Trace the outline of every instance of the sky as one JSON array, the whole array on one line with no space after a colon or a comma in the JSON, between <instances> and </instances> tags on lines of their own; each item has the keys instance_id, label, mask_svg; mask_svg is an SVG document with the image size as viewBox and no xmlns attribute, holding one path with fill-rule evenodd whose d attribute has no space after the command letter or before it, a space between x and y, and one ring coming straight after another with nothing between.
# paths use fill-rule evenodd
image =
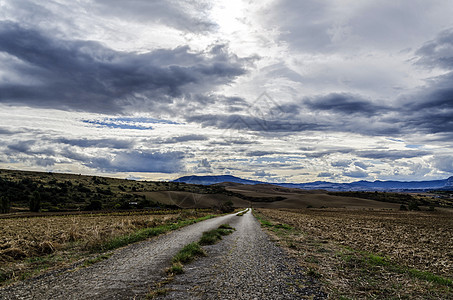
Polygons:
<instances>
[{"instance_id":1,"label":"sky","mask_svg":"<svg viewBox=\"0 0 453 300\"><path fill-rule=\"evenodd\" d=\"M298 183L316 181L348 182L362 180L426 180L443 179L453 175L453 1L435 0L362 1L358 0L270 0L256 1L234 0L205 1L97 0L50 0L46 1L0 0L0 168L95 175L148 180L170 180L187 175L232 175L255 180Z\"/></svg>"}]
</instances>

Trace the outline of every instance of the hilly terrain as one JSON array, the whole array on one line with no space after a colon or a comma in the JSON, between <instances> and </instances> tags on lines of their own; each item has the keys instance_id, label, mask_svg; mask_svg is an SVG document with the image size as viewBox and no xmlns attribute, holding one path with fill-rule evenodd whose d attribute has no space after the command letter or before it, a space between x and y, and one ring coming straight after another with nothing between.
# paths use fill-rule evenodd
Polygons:
<instances>
[{"instance_id":1,"label":"hilly terrain","mask_svg":"<svg viewBox=\"0 0 453 300\"><path fill-rule=\"evenodd\" d=\"M30 213L47 212L51 213L107 210L162 209L197 208L206 208L224 211L229 211L236 207L287 208L353 208L400 209L402 204L411 209L418 209L418 206L431 207L453 207L453 200L448 192L440 191L436 194L420 193L360 192L354 191L332 192L320 189L300 189L291 185L287 187L269 184L238 179L240 183L233 182L237 177L230 176L202 177L193 179L197 184L182 182L185 178L172 182L138 181L94 176L9 170L0 170L0 213L26 212ZM216 182L210 185L206 184L208 180ZM226 179L230 182L219 182Z\"/></svg>"},{"instance_id":2,"label":"hilly terrain","mask_svg":"<svg viewBox=\"0 0 453 300\"><path fill-rule=\"evenodd\" d=\"M348 183L336 183L323 181L319 181L306 183L271 183L274 185L293 188L306 189L321 189L331 191L414 191L437 190L453 190L453 176L443 180L421 181L360 181ZM208 185L225 182L229 182L247 184L265 184L266 182L243 179L241 178L229 175L207 176L199 176L193 175L191 176L185 176L175 180L174 182L180 182L205 185Z\"/></svg>"}]
</instances>

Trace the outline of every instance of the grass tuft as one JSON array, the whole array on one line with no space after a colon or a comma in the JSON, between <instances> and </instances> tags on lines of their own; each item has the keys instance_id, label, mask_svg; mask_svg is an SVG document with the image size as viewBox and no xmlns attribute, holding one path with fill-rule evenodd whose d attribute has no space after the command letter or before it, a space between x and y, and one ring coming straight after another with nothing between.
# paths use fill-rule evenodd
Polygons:
<instances>
[{"instance_id":1,"label":"grass tuft","mask_svg":"<svg viewBox=\"0 0 453 300\"><path fill-rule=\"evenodd\" d=\"M246 209L246 210L235 215L238 216L242 216L248 212L249 210L250 209Z\"/></svg>"},{"instance_id":2,"label":"grass tuft","mask_svg":"<svg viewBox=\"0 0 453 300\"><path fill-rule=\"evenodd\" d=\"M184 247L175 255L173 259L173 263L180 263L182 264L187 263L193 261L196 257L200 256L204 256L206 255L204 251L198 243L194 242L189 244Z\"/></svg>"},{"instance_id":3,"label":"grass tuft","mask_svg":"<svg viewBox=\"0 0 453 300\"><path fill-rule=\"evenodd\" d=\"M87 267L101 261L108 259L113 254L111 253L107 253L109 254L104 254L97 256L97 257L85 260L83 264L84 267Z\"/></svg>"},{"instance_id":4,"label":"grass tuft","mask_svg":"<svg viewBox=\"0 0 453 300\"><path fill-rule=\"evenodd\" d=\"M235 229L228 224L222 224L217 228L220 229L230 229L232 230Z\"/></svg>"},{"instance_id":5,"label":"grass tuft","mask_svg":"<svg viewBox=\"0 0 453 300\"><path fill-rule=\"evenodd\" d=\"M180 274L184 273L183 266L181 262L176 262L172 264L172 265L167 271L168 274L173 275Z\"/></svg>"},{"instance_id":6,"label":"grass tuft","mask_svg":"<svg viewBox=\"0 0 453 300\"><path fill-rule=\"evenodd\" d=\"M152 290L146 295L146 299L154 299L160 296L166 295L167 294L169 290L164 288L157 288L159 289Z\"/></svg>"},{"instance_id":7,"label":"grass tuft","mask_svg":"<svg viewBox=\"0 0 453 300\"><path fill-rule=\"evenodd\" d=\"M413 277L436 283L440 285L448 286L449 287L453 287L453 281L450 279L441 276L435 275L431 273L426 271L422 271L415 269L408 269L407 272Z\"/></svg>"},{"instance_id":8,"label":"grass tuft","mask_svg":"<svg viewBox=\"0 0 453 300\"><path fill-rule=\"evenodd\" d=\"M191 243L187 245L183 248L173 257L172 262L172 266L166 270L170 277L174 275L184 273L183 264L189 263L197 257L204 256L206 255L205 251L201 248L201 245L211 245L222 239L222 236L227 235L232 233L235 229L228 224L221 224L217 229L204 232L202 236L198 242Z\"/></svg>"},{"instance_id":9,"label":"grass tuft","mask_svg":"<svg viewBox=\"0 0 453 300\"><path fill-rule=\"evenodd\" d=\"M217 229L204 232L202 236L199 241L200 246L201 245L211 245L222 239L222 235L223 236L231 234L234 230L230 225L226 224L221 224Z\"/></svg>"}]
</instances>

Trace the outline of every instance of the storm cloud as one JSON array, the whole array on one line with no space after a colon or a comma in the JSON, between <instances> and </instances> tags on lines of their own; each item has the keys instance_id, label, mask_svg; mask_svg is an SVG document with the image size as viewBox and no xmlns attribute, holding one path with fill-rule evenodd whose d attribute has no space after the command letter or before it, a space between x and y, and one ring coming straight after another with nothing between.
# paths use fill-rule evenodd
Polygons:
<instances>
[{"instance_id":1,"label":"storm cloud","mask_svg":"<svg viewBox=\"0 0 453 300\"><path fill-rule=\"evenodd\" d=\"M100 42L77 40L65 40L50 36L36 30L25 28L16 23L1 21L0 26L0 50L14 58L14 63L8 71L23 79L14 81L0 82L0 101L4 103L19 103L31 106L106 113L120 113L127 108L134 110L132 105L144 102L151 107L162 102L171 103L175 98L194 93L203 93L218 85L228 83L234 78L245 73L241 60L232 54L222 45L215 46L207 53L191 51L189 47L185 46L172 49L161 49L141 54L115 51L104 46Z\"/></svg>"}]
</instances>

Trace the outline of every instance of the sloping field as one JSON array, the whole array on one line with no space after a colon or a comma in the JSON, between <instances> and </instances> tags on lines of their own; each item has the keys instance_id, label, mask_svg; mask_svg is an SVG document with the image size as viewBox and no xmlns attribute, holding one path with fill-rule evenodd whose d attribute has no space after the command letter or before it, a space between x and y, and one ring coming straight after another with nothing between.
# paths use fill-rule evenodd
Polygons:
<instances>
[{"instance_id":1,"label":"sloping field","mask_svg":"<svg viewBox=\"0 0 453 300\"><path fill-rule=\"evenodd\" d=\"M399 209L400 204L382 202L373 200L350 197L347 197L328 195L326 191L320 190L313 190L309 191L305 190L281 188L276 186L268 185L236 185L226 187L226 190L244 195L248 197L279 197L286 198L285 200L270 202L253 202L253 207L268 208L305 208L310 207L319 208L323 207L334 208L344 208L357 209L362 208L385 209Z\"/></svg>"},{"instance_id":2,"label":"sloping field","mask_svg":"<svg viewBox=\"0 0 453 300\"><path fill-rule=\"evenodd\" d=\"M211 208L219 205L227 201L231 200L234 207L249 207L249 202L242 199L221 194L201 194L189 192L175 191L162 191L160 192L140 192L135 194L144 195L148 200L165 204L170 205L176 205L182 208Z\"/></svg>"}]
</instances>

